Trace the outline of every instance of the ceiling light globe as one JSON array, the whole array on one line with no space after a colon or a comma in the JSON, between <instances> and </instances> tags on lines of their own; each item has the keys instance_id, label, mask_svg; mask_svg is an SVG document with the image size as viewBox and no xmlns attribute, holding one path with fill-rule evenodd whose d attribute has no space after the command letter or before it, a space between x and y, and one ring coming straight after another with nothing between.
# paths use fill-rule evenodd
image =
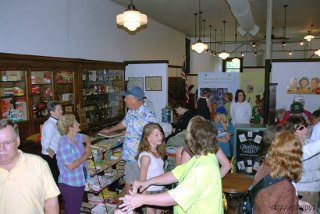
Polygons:
<instances>
[{"instance_id":1,"label":"ceiling light globe","mask_svg":"<svg viewBox=\"0 0 320 214\"><path fill-rule=\"evenodd\" d=\"M122 25L131 31L135 31L136 29L142 25L148 24L147 23L147 16L144 14L143 14L136 10L127 10L124 12L116 16L116 22L118 25Z\"/></svg>"},{"instance_id":2,"label":"ceiling light globe","mask_svg":"<svg viewBox=\"0 0 320 214\"><path fill-rule=\"evenodd\" d=\"M224 60L230 56L230 54L224 51L225 52L220 53L218 56Z\"/></svg>"},{"instance_id":3,"label":"ceiling light globe","mask_svg":"<svg viewBox=\"0 0 320 214\"><path fill-rule=\"evenodd\" d=\"M232 61L233 63L238 64L240 63L240 59L236 57L237 58L233 58Z\"/></svg>"},{"instance_id":4,"label":"ceiling light globe","mask_svg":"<svg viewBox=\"0 0 320 214\"><path fill-rule=\"evenodd\" d=\"M313 53L317 54L316 55L320 56L320 49L319 49Z\"/></svg>"},{"instance_id":5,"label":"ceiling light globe","mask_svg":"<svg viewBox=\"0 0 320 214\"><path fill-rule=\"evenodd\" d=\"M314 36L310 34L309 34L303 38L309 42L313 39L314 39Z\"/></svg>"},{"instance_id":6,"label":"ceiling light globe","mask_svg":"<svg viewBox=\"0 0 320 214\"><path fill-rule=\"evenodd\" d=\"M204 43L203 43L200 41L198 41L198 42L192 45L192 50L193 50L198 53L200 54L204 51L208 49L208 45Z\"/></svg>"},{"instance_id":7,"label":"ceiling light globe","mask_svg":"<svg viewBox=\"0 0 320 214\"><path fill-rule=\"evenodd\" d=\"M132 31L135 31L137 28L141 26L140 23L136 22L125 22L124 24L124 28L125 26L128 30Z\"/></svg>"}]
</instances>

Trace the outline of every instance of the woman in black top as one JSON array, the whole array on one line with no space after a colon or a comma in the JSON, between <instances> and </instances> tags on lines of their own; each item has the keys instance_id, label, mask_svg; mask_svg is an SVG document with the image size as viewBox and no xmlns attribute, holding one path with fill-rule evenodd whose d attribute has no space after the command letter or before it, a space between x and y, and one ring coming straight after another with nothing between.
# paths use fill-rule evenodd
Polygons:
<instances>
[{"instance_id":1,"label":"woman in black top","mask_svg":"<svg viewBox=\"0 0 320 214\"><path fill-rule=\"evenodd\" d=\"M186 129L188 125L189 122L194 115L192 112L185 107L185 103L179 101L174 105L174 109L175 111L179 116L178 120L173 129L173 133L176 134Z\"/></svg>"},{"instance_id":2,"label":"woman in black top","mask_svg":"<svg viewBox=\"0 0 320 214\"><path fill-rule=\"evenodd\" d=\"M202 92L203 94L197 101L197 107L196 105L197 111L197 115L199 115L205 118L206 119L211 120L211 118L210 116L212 111L211 106L211 102L209 98L211 94L211 90L208 88L204 88Z\"/></svg>"}]
</instances>

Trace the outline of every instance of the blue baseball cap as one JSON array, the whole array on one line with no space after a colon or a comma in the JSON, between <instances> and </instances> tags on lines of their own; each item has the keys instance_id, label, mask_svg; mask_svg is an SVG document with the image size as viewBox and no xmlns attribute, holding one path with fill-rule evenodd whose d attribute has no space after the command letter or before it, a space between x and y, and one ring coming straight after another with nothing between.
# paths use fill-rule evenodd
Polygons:
<instances>
[{"instance_id":1,"label":"blue baseball cap","mask_svg":"<svg viewBox=\"0 0 320 214\"><path fill-rule=\"evenodd\" d=\"M225 114L227 113L225 107L221 106L216 110L216 113Z\"/></svg>"},{"instance_id":2,"label":"blue baseball cap","mask_svg":"<svg viewBox=\"0 0 320 214\"><path fill-rule=\"evenodd\" d=\"M126 96L130 95L136 97L138 100L143 101L144 99L144 92L140 87L136 86L131 86L133 87L129 87L126 92L122 92L121 94L122 96Z\"/></svg>"}]
</instances>

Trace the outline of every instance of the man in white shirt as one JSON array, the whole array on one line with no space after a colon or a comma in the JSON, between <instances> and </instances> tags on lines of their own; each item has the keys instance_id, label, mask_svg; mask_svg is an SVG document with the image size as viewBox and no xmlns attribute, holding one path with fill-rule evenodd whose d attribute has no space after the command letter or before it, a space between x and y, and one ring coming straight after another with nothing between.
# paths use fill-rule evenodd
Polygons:
<instances>
[{"instance_id":1,"label":"man in white shirt","mask_svg":"<svg viewBox=\"0 0 320 214\"><path fill-rule=\"evenodd\" d=\"M57 122L62 115L62 113L63 113L61 104L58 102L52 101L48 103L47 107L49 114L50 112L50 116L48 119L44 124L41 131L41 147L42 145L41 157L48 162L48 163L56 184L58 183L59 171L57 164L56 157L55 155L57 150L59 140L60 140L61 136L58 130L57 126Z\"/></svg>"},{"instance_id":2,"label":"man in white shirt","mask_svg":"<svg viewBox=\"0 0 320 214\"><path fill-rule=\"evenodd\" d=\"M320 140L320 109L317 110L312 113L313 121L313 125L314 123L312 130L310 139L311 141L315 141Z\"/></svg>"}]
</instances>

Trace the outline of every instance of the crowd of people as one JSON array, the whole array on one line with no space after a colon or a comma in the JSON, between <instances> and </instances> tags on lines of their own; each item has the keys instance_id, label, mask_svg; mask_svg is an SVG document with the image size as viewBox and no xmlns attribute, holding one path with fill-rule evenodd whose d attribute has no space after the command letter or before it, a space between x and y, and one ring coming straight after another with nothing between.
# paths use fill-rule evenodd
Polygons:
<instances>
[{"instance_id":1,"label":"crowd of people","mask_svg":"<svg viewBox=\"0 0 320 214\"><path fill-rule=\"evenodd\" d=\"M135 86L122 93L128 110L123 120L114 126L101 130L106 133L126 129L121 157L125 162L125 187L121 205L117 208L116 213L131 213L136 209L143 206L142 211L147 214L160 213L165 207L173 206L173 213L223 213L222 192L221 179L230 171L235 124L249 124L252 118L252 109L243 90L237 90L232 103L232 93L226 93L224 97L225 105L212 108L210 99L211 89L204 89L197 105L197 112L190 111L184 102L178 101L173 108L178 116L177 123L173 124L172 134L167 138L154 112L144 101L144 91L140 88ZM41 146L42 144L41 158L35 155L27 154L19 150L20 139L17 124L4 120L0 120L0 213L59 213L58 197L61 193L65 214L79 213L84 193L85 186L90 176L88 172L87 160L91 154L91 143L88 136L80 133L79 125L74 114L63 114L61 104L57 102L48 102L48 109L50 116L42 127ZM256 196L253 213L299 213L301 208L305 213L314 213L318 206L320 187L320 109L312 113L306 113L301 102L293 102L289 112L283 114L278 125L268 127L262 140L266 144L265 159L257 171L253 185L269 175L274 179L281 178L281 181L261 190ZM184 132L185 136L184 144L176 151L176 167L171 171L165 172L164 167L167 156L165 146L168 139ZM165 187L171 184L177 184L169 190ZM214 117L210 116L214 108Z\"/></svg>"}]
</instances>

